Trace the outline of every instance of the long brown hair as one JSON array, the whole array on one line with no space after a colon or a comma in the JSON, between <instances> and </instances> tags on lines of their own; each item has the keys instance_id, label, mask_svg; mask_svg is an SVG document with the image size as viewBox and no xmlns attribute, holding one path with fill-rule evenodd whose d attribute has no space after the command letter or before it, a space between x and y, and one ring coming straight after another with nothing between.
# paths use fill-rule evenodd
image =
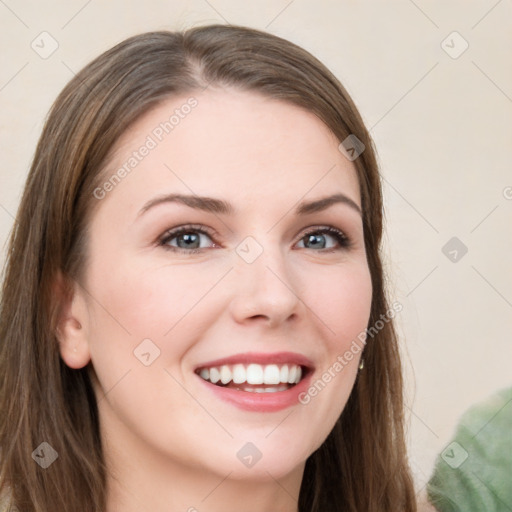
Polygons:
<instances>
[{"instance_id":1,"label":"long brown hair","mask_svg":"<svg viewBox=\"0 0 512 512\"><path fill-rule=\"evenodd\" d=\"M98 411L87 368L72 370L61 360L55 332L59 306L55 286L58 274L64 275L67 283L79 279L87 263L87 225L96 203L92 192L102 183L102 170L117 139L137 118L171 96L203 89L211 84L255 92L296 105L317 115L341 142L352 133L366 148L354 162L360 183L365 243L373 290L369 327L381 321L382 329L368 339L364 351L364 369L359 373L346 407L325 442L307 460L298 503L299 512L392 512L416 510L414 490L407 462L403 425L402 372L393 321L379 320L388 310L380 254L383 213L381 184L373 143L353 102L339 81L312 55L292 43L272 35L244 27L214 25L177 32L160 31L133 36L96 58L72 79L55 101L39 141L10 240L0 313L0 482L9 489L14 504L23 512L71 511L104 512L106 500L106 472L100 439ZM45 441L59 454L58 462L43 470L33 459L32 452Z\"/></svg>"}]
</instances>

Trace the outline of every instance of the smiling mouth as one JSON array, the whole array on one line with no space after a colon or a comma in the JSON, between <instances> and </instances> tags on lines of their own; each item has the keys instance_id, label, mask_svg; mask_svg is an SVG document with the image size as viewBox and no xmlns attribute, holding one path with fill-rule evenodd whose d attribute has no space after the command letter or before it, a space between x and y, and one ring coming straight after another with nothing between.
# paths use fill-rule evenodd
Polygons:
<instances>
[{"instance_id":1,"label":"smiling mouth","mask_svg":"<svg viewBox=\"0 0 512 512\"><path fill-rule=\"evenodd\" d=\"M264 365L252 363L250 364L238 364L207 367L198 368L195 372L199 377L208 382L217 386L245 392L268 393L286 391L292 388L300 382L308 372L308 368L293 363L287 364L272 364Z\"/></svg>"}]
</instances>

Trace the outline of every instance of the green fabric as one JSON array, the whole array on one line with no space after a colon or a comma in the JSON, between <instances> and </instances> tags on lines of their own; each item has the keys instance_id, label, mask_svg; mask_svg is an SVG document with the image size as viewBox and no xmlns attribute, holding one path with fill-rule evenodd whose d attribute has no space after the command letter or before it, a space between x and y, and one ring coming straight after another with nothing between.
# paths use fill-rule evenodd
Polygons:
<instances>
[{"instance_id":1,"label":"green fabric","mask_svg":"<svg viewBox=\"0 0 512 512\"><path fill-rule=\"evenodd\" d=\"M427 486L429 500L441 512L512 512L512 387L494 395L487 400L469 409L461 418L454 437L437 458L433 474Z\"/></svg>"}]
</instances>

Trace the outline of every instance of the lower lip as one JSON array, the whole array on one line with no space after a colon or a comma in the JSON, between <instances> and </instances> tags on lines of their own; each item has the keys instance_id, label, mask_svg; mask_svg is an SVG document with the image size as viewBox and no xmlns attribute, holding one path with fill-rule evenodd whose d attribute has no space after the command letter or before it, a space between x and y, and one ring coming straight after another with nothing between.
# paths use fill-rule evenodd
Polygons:
<instances>
[{"instance_id":1,"label":"lower lip","mask_svg":"<svg viewBox=\"0 0 512 512\"><path fill-rule=\"evenodd\" d=\"M256 412L273 412L285 409L293 406L299 403L299 395L307 390L311 377L311 371L300 382L287 390L275 392L253 392L239 391L234 389L218 386L207 381L198 376L205 386L221 399L241 409Z\"/></svg>"}]
</instances>

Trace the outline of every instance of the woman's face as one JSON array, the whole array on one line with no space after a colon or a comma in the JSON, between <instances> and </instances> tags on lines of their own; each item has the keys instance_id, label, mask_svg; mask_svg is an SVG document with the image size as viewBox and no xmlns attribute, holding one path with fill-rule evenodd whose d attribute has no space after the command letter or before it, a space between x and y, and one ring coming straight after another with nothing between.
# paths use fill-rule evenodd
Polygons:
<instances>
[{"instance_id":1,"label":"woman's face","mask_svg":"<svg viewBox=\"0 0 512 512\"><path fill-rule=\"evenodd\" d=\"M338 150L338 141L317 117L292 105L243 91L209 90L168 100L141 118L118 142L102 185L91 199L97 204L89 228L88 256L83 284L77 288L71 312L82 327L74 350L60 349L65 361L75 369L92 361L103 439L111 449L136 465L149 457L160 463L243 478L278 478L302 469L306 458L325 440L345 406L356 377L360 354L349 361L342 357L368 325L372 292L364 244L359 187L354 165Z\"/></svg>"}]
</instances>

